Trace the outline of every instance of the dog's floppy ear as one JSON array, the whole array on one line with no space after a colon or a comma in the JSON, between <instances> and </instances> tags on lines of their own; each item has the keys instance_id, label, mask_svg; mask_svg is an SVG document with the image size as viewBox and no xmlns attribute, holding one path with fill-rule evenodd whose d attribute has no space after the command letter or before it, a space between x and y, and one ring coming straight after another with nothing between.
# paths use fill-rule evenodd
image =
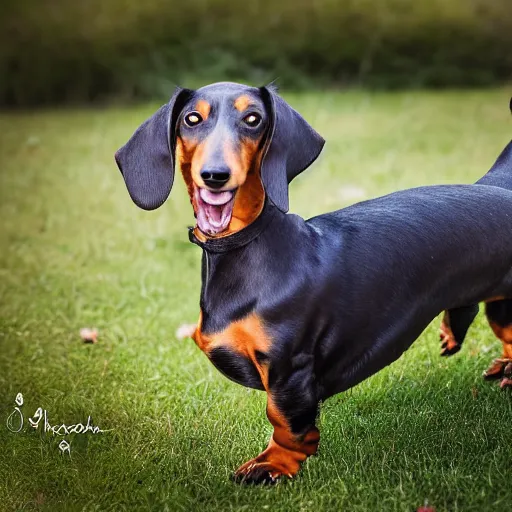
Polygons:
<instances>
[{"instance_id":1,"label":"dog's floppy ear","mask_svg":"<svg viewBox=\"0 0 512 512\"><path fill-rule=\"evenodd\" d=\"M274 204L283 212L287 212L289 207L288 194L288 184L299 174L312 164L320 154L325 141L305 120L276 93L274 86L260 88L261 92L270 114L270 125L267 140L266 151L263 157L261 167L261 177L267 195Z\"/></svg>"},{"instance_id":2,"label":"dog's floppy ear","mask_svg":"<svg viewBox=\"0 0 512 512\"><path fill-rule=\"evenodd\" d=\"M129 194L136 205L145 210L152 210L157 208L165 202L171 190L174 178L174 163L176 140L175 132L177 120L186 102L190 97L193 91L186 89L177 88L168 103L164 105L138 128L126 144L116 152L115 159L125 181Z\"/></svg>"}]
</instances>

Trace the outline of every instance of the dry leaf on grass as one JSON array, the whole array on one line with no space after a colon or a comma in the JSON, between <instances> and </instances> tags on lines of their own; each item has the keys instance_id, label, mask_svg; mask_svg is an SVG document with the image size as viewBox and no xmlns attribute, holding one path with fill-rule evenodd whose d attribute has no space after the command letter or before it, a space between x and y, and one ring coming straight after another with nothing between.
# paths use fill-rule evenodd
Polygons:
<instances>
[{"instance_id":1,"label":"dry leaf on grass","mask_svg":"<svg viewBox=\"0 0 512 512\"><path fill-rule=\"evenodd\" d=\"M176 334L176 338L180 340L186 339L187 338L191 338L195 331L198 325L194 324L183 324L177 329Z\"/></svg>"},{"instance_id":2,"label":"dry leaf on grass","mask_svg":"<svg viewBox=\"0 0 512 512\"><path fill-rule=\"evenodd\" d=\"M80 329L80 336L83 342L86 343L90 343L94 344L97 343L98 339L98 333L97 329L93 328L84 328Z\"/></svg>"}]
</instances>

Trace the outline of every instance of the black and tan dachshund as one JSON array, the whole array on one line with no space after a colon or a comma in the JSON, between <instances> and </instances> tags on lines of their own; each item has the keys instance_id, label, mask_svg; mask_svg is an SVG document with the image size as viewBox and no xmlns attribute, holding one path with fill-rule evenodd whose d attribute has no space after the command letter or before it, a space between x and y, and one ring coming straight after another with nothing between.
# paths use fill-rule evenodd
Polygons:
<instances>
[{"instance_id":1,"label":"black and tan dachshund","mask_svg":"<svg viewBox=\"0 0 512 512\"><path fill-rule=\"evenodd\" d=\"M313 163L322 150L324 139L270 87L255 88L232 83L217 83L197 90L177 89L170 101L139 127L127 144L117 152L116 159L131 197L138 206L151 211L163 204L171 191L176 161L182 172L198 224L189 232L190 240L203 249L199 322L191 337L220 371L235 382L267 392L267 416L275 430L265 451L236 470L235 479L246 482L273 482L283 475L294 477L303 461L317 451L320 435L315 423L320 401L355 385L396 360L440 312L446 311L441 331L443 355L457 352L481 302L486 302L486 312L494 333L503 343L503 357L494 361L485 376L503 379L503 385L512 383L512 314L512 142L508 145L490 171L475 185L428 186L401 191L306 220L288 212L288 186L291 180Z\"/></svg>"}]
</instances>

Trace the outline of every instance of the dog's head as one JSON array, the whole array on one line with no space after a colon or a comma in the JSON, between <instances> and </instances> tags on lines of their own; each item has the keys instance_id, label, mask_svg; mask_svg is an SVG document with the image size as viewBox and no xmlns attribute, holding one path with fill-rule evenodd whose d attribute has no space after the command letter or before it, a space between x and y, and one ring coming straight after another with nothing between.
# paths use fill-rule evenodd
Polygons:
<instances>
[{"instance_id":1,"label":"dog's head","mask_svg":"<svg viewBox=\"0 0 512 512\"><path fill-rule=\"evenodd\" d=\"M160 207L168 197L173 183L175 161L179 163L190 197L200 230L208 236L225 235L243 228L258 216L263 206L266 194L270 201L283 211L288 211L288 183L309 166L321 152L324 141L303 118L280 97L272 87L255 88L233 83L217 83L195 90L177 88L170 101L140 126L129 141L115 155L132 200L141 208L151 210Z\"/></svg>"}]
</instances>

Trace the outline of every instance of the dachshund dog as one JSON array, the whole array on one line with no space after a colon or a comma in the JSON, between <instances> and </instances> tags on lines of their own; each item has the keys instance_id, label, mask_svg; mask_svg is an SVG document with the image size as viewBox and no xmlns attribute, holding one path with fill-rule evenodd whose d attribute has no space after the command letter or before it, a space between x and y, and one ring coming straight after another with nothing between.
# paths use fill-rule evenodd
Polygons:
<instances>
[{"instance_id":1,"label":"dachshund dog","mask_svg":"<svg viewBox=\"0 0 512 512\"><path fill-rule=\"evenodd\" d=\"M440 312L446 311L441 330L443 355L457 352L481 302L485 302L488 319L496 336L503 342L503 357L494 361L484 376L503 379L503 385L510 385L512 374L512 142L508 145L490 171L475 185L428 186L401 191L306 220L288 213L288 183L316 160L325 143L320 135L270 87L255 88L233 83L218 83L195 90L177 88L170 101L140 126L115 156L132 200L141 208L149 210L161 207L171 191L176 161L187 186L197 223L189 232L190 240L203 249L199 321L191 337L222 374L243 385L267 392L267 416L274 429L267 449L235 471L235 480L250 483L271 483L283 476L294 477L303 461L318 450L319 432L315 424L321 400L352 387L397 359Z\"/></svg>"}]
</instances>

